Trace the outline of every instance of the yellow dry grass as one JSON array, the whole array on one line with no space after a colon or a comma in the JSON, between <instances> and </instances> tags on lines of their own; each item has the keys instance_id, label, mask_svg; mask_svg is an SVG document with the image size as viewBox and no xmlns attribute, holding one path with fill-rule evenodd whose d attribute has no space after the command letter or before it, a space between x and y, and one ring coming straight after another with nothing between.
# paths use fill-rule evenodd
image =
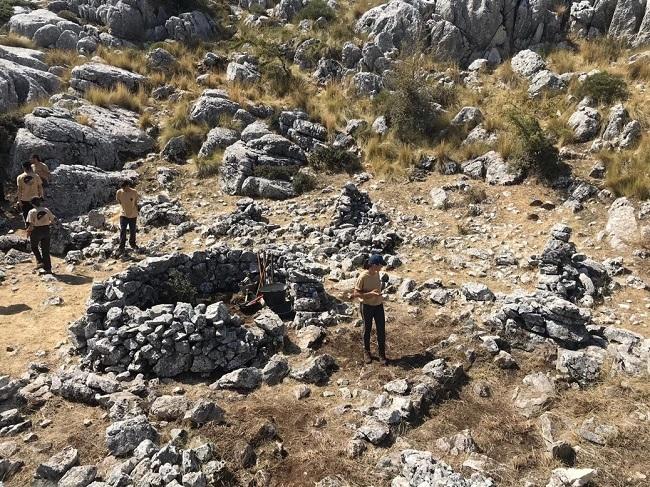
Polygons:
<instances>
[{"instance_id":1,"label":"yellow dry grass","mask_svg":"<svg viewBox=\"0 0 650 487\"><path fill-rule=\"evenodd\" d=\"M16 47L32 49L37 49L35 43L28 38L14 33L9 33L5 35L0 35L0 45L11 47Z\"/></svg>"},{"instance_id":2,"label":"yellow dry grass","mask_svg":"<svg viewBox=\"0 0 650 487\"><path fill-rule=\"evenodd\" d=\"M148 102L148 98L146 92L141 88L134 92L130 90L123 84L118 84L114 89L106 89L97 87L93 87L85 92L84 97L93 104L104 107L116 106L139 113L145 108Z\"/></svg>"}]
</instances>

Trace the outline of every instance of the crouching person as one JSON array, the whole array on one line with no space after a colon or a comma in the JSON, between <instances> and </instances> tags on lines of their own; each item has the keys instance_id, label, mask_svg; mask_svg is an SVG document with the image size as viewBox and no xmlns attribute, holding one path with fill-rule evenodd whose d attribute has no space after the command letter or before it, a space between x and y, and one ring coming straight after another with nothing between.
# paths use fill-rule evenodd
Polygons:
<instances>
[{"instance_id":1,"label":"crouching person","mask_svg":"<svg viewBox=\"0 0 650 487\"><path fill-rule=\"evenodd\" d=\"M41 268L45 274L52 274L52 268L50 254L50 225L56 221L56 218L49 209L43 206L43 201L39 196L31 199L32 208L27 215L27 234L30 240L31 248L37 262L37 268Z\"/></svg>"}]
</instances>

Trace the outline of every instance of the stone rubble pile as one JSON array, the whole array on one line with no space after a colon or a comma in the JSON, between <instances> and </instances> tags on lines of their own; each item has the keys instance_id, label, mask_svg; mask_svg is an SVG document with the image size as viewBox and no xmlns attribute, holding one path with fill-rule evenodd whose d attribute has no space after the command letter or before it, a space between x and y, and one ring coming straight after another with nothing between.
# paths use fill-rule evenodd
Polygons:
<instances>
[{"instance_id":1,"label":"stone rubble pile","mask_svg":"<svg viewBox=\"0 0 650 487\"><path fill-rule=\"evenodd\" d=\"M282 111L279 116L279 121L280 133L291 140L304 150L310 152L320 149L327 148L327 142L328 136L327 129L321 124L310 121L308 114L302 111Z\"/></svg>"},{"instance_id":2,"label":"stone rubble pile","mask_svg":"<svg viewBox=\"0 0 650 487\"><path fill-rule=\"evenodd\" d=\"M585 255L577 252L574 243L570 242L572 231L571 227L561 224L556 224L551 230L551 234L538 260L539 278L537 287L541 290L550 292L562 298L586 307L592 307L595 300L600 298L609 291L608 287L611 281L611 277L604 265L589 258ZM533 261L537 260L534 256Z\"/></svg>"},{"instance_id":3,"label":"stone rubble pile","mask_svg":"<svg viewBox=\"0 0 650 487\"><path fill-rule=\"evenodd\" d=\"M362 408L363 422L357 429L354 440L362 440L377 446L392 442L397 434L399 425L403 422L411 422L416 421L424 416L432 405L442 400L461 386L465 376L463 369L460 365L450 365L443 359L435 359L424 366L421 370L421 374L403 381L395 381L384 385L385 392L375 397L371 405Z\"/></svg>"},{"instance_id":4,"label":"stone rubble pile","mask_svg":"<svg viewBox=\"0 0 650 487\"><path fill-rule=\"evenodd\" d=\"M178 225L189 220L188 215L177 199L172 200L165 194L159 193L157 196L141 198L139 214L141 224L157 227L172 225Z\"/></svg>"},{"instance_id":5,"label":"stone rubble pile","mask_svg":"<svg viewBox=\"0 0 650 487\"><path fill-rule=\"evenodd\" d=\"M216 371L223 373L249 365L262 365L282 343L285 328L281 320L272 313L258 316L253 327L243 327L240 318L231 314L223 303L190 305L183 300L209 299L217 292L237 292L244 277L259 273L255 253L223 248L188 255L176 254L147 259L106 281L94 284L85 315L73 323L69 329L72 342L79 352L85 355L82 361L84 366L93 370L121 373L126 371L168 377L186 372L205 373ZM274 259L276 281L286 283L296 314L296 326L300 327L312 322L332 318L327 312L330 302L321 279L330 269L315 263L295 248L291 253L286 247L268 248Z\"/></svg>"},{"instance_id":6,"label":"stone rubble pile","mask_svg":"<svg viewBox=\"0 0 650 487\"><path fill-rule=\"evenodd\" d=\"M205 234L219 237L223 236L240 237L262 236L267 234L273 228L262 215L266 208L261 205L250 198L242 198L236 202L237 208L232 213L218 217L217 221L212 225L207 228Z\"/></svg>"},{"instance_id":7,"label":"stone rubble pile","mask_svg":"<svg viewBox=\"0 0 650 487\"><path fill-rule=\"evenodd\" d=\"M324 229L323 233L330 238L337 251L346 253L342 257L351 256L358 260L358 256L363 257L370 253L393 254L402 241L401 237L396 233L388 228L388 216L373 205L368 194L359 190L354 183L348 181L343 188L341 194L335 204L334 214L330 226Z\"/></svg>"},{"instance_id":8,"label":"stone rubble pile","mask_svg":"<svg viewBox=\"0 0 650 487\"><path fill-rule=\"evenodd\" d=\"M424 485L443 485L447 487L492 487L496 485L492 479L475 471L468 479L456 472L447 464L433 457L432 452L413 450L402 450L398 455L380 460L380 467L388 473L397 474L391 481L391 487L416 487Z\"/></svg>"}]
</instances>

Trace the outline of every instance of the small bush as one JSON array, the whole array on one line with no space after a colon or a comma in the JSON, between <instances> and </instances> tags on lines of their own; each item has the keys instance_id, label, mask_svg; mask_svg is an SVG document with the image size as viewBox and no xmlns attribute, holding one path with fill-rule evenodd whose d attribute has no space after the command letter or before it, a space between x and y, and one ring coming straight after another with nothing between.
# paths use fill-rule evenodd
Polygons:
<instances>
[{"instance_id":1,"label":"small bush","mask_svg":"<svg viewBox=\"0 0 650 487\"><path fill-rule=\"evenodd\" d=\"M278 180L287 182L291 182L294 175L297 171L297 167L284 166L256 165L253 169L253 175L256 177L272 180Z\"/></svg>"},{"instance_id":2,"label":"small bush","mask_svg":"<svg viewBox=\"0 0 650 487\"><path fill-rule=\"evenodd\" d=\"M550 181L556 178L561 172L561 167L558 150L549 139L537 120L534 116L511 110L508 114L508 119L515 131L517 143L517 148L514 155L515 159L513 163L516 169L520 169L529 174L534 174L544 180Z\"/></svg>"},{"instance_id":3,"label":"small bush","mask_svg":"<svg viewBox=\"0 0 650 487\"><path fill-rule=\"evenodd\" d=\"M451 105L455 99L455 91L436 82L427 80L427 74L419 69L418 65L413 61L404 61L403 66L388 84L392 91L387 90L377 99L382 112L386 114L390 122L391 127L399 139L404 142L417 142L423 139L432 139L444 125L441 108Z\"/></svg>"},{"instance_id":4,"label":"small bush","mask_svg":"<svg viewBox=\"0 0 650 487\"><path fill-rule=\"evenodd\" d=\"M362 168L358 157L354 154L345 150L331 147L317 149L309 157L309 164L314 170L332 173L340 173L344 172L352 174L361 170Z\"/></svg>"},{"instance_id":5,"label":"small bush","mask_svg":"<svg viewBox=\"0 0 650 487\"><path fill-rule=\"evenodd\" d=\"M169 272L169 277L167 281L167 296L171 303L177 302L194 303L196 299L198 292L196 288L192 283L188 277L174 269Z\"/></svg>"},{"instance_id":6,"label":"small bush","mask_svg":"<svg viewBox=\"0 0 650 487\"><path fill-rule=\"evenodd\" d=\"M7 22L13 14L13 3L9 0L0 0L0 24L3 24Z\"/></svg>"},{"instance_id":7,"label":"small bush","mask_svg":"<svg viewBox=\"0 0 650 487\"><path fill-rule=\"evenodd\" d=\"M140 113L147 104L147 96L142 89L135 92L130 91L124 84L119 84L113 89L106 89L95 87L90 88L84 95L87 100L98 106L105 107L116 106Z\"/></svg>"},{"instance_id":8,"label":"small bush","mask_svg":"<svg viewBox=\"0 0 650 487\"><path fill-rule=\"evenodd\" d=\"M628 99L629 94L625 80L620 76L611 74L605 71L603 71L587 77L582 84L580 84L576 91L576 95L580 98L588 96L600 103L610 104L616 101Z\"/></svg>"},{"instance_id":9,"label":"small bush","mask_svg":"<svg viewBox=\"0 0 650 487\"><path fill-rule=\"evenodd\" d=\"M329 22L336 18L336 12L323 0L311 0L304 8L299 11L298 15L298 19L301 20L305 19L316 20L321 17L323 17Z\"/></svg>"},{"instance_id":10,"label":"small bush","mask_svg":"<svg viewBox=\"0 0 650 487\"><path fill-rule=\"evenodd\" d=\"M299 171L294 176L292 181L294 189L297 194L303 194L307 192L311 191L316 188L318 184L316 178L308 173Z\"/></svg>"},{"instance_id":11,"label":"small bush","mask_svg":"<svg viewBox=\"0 0 650 487\"><path fill-rule=\"evenodd\" d=\"M468 204L481 204L487 200L487 195L484 189L474 187L470 187L465 194L465 199Z\"/></svg>"},{"instance_id":12,"label":"small bush","mask_svg":"<svg viewBox=\"0 0 650 487\"><path fill-rule=\"evenodd\" d=\"M221 165L223 157L223 151L217 151L209 157L205 158L196 158L195 162L196 168L196 176L201 179L216 176L219 172Z\"/></svg>"},{"instance_id":13,"label":"small bush","mask_svg":"<svg viewBox=\"0 0 650 487\"><path fill-rule=\"evenodd\" d=\"M18 112L11 112L4 114L0 114L0 173L4 168L9 166L9 156L17 131L24 126L24 118L22 114Z\"/></svg>"}]
</instances>

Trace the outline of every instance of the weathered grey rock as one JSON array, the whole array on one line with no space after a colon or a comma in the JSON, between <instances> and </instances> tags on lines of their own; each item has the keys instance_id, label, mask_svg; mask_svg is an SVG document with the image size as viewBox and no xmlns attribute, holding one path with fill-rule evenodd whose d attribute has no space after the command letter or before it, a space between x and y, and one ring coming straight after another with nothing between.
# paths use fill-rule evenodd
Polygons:
<instances>
[{"instance_id":1,"label":"weathered grey rock","mask_svg":"<svg viewBox=\"0 0 650 487\"><path fill-rule=\"evenodd\" d=\"M322 327L314 325L309 325L297 331L297 343L300 348L305 349L312 348L316 348L322 341L326 334L324 329Z\"/></svg>"},{"instance_id":2,"label":"weathered grey rock","mask_svg":"<svg viewBox=\"0 0 650 487\"><path fill-rule=\"evenodd\" d=\"M327 354L323 354L306 360L300 366L294 367L290 373L290 376L295 379L303 382L317 384L323 384L327 382L331 373L337 366L335 359L331 356Z\"/></svg>"},{"instance_id":3,"label":"weathered grey rock","mask_svg":"<svg viewBox=\"0 0 650 487\"><path fill-rule=\"evenodd\" d=\"M79 460L78 450L70 446L65 448L60 452L51 457L48 461L39 465L36 470L36 477L49 480L56 482L62 478L70 469L78 464Z\"/></svg>"},{"instance_id":4,"label":"weathered grey rock","mask_svg":"<svg viewBox=\"0 0 650 487\"><path fill-rule=\"evenodd\" d=\"M168 38L184 43L193 43L197 41L213 41L222 38L220 29L211 17L199 10L182 13L177 16L173 16L165 21L166 34Z\"/></svg>"},{"instance_id":5,"label":"weathered grey rock","mask_svg":"<svg viewBox=\"0 0 650 487\"><path fill-rule=\"evenodd\" d=\"M142 75L109 65L97 63L88 63L83 65L75 67L71 72L70 85L75 89L81 92L85 92L93 87L97 88L112 89L121 84L133 91L144 85L146 78Z\"/></svg>"},{"instance_id":6,"label":"weathered grey rock","mask_svg":"<svg viewBox=\"0 0 650 487\"><path fill-rule=\"evenodd\" d=\"M436 447L446 454L457 455L464 453L476 452L479 451L478 447L471 434L468 428L453 436L440 438L436 442Z\"/></svg>"},{"instance_id":7,"label":"weathered grey rock","mask_svg":"<svg viewBox=\"0 0 650 487\"><path fill-rule=\"evenodd\" d=\"M161 158L166 161L179 164L184 164L190 154L190 150L185 138L182 134L181 136L172 137L165 145L160 154Z\"/></svg>"},{"instance_id":8,"label":"weathered grey rock","mask_svg":"<svg viewBox=\"0 0 650 487\"><path fill-rule=\"evenodd\" d=\"M45 203L50 210L60 218L80 215L114 200L116 191L124 180L137 181L137 173L132 171L108 172L92 167L73 165L62 165L52 172L52 180L49 190L46 194Z\"/></svg>"},{"instance_id":9,"label":"weathered grey rock","mask_svg":"<svg viewBox=\"0 0 650 487\"><path fill-rule=\"evenodd\" d=\"M89 466L81 466L73 467L58 481L57 487L86 487L94 481L97 475L97 468L94 466L87 465Z\"/></svg>"},{"instance_id":10,"label":"weathered grey rock","mask_svg":"<svg viewBox=\"0 0 650 487\"><path fill-rule=\"evenodd\" d=\"M574 137L575 141L580 143L592 140L598 135L600 128L600 114L596 109L589 107L581 107L570 116L568 123L574 132Z\"/></svg>"},{"instance_id":11,"label":"weathered grey rock","mask_svg":"<svg viewBox=\"0 0 650 487\"><path fill-rule=\"evenodd\" d=\"M246 391L252 391L260 386L263 378L262 373L259 369L252 367L247 367L236 370L223 376L214 383L211 387L222 389L230 389Z\"/></svg>"},{"instance_id":12,"label":"weathered grey rock","mask_svg":"<svg viewBox=\"0 0 650 487\"><path fill-rule=\"evenodd\" d=\"M164 395L155 399L150 408L150 414L154 416L157 419L167 421L176 421L184 416L189 407L189 400L183 396L178 396Z\"/></svg>"},{"instance_id":13,"label":"weathered grey rock","mask_svg":"<svg viewBox=\"0 0 650 487\"><path fill-rule=\"evenodd\" d=\"M605 424L600 422L594 417L590 417L583 422L578 431L579 435L584 439L592 443L604 446L612 442L619 434L619 429L614 425Z\"/></svg>"},{"instance_id":14,"label":"weathered grey rock","mask_svg":"<svg viewBox=\"0 0 650 487\"><path fill-rule=\"evenodd\" d=\"M168 71L170 72L174 69L178 62L176 58L168 51L162 48L156 48L147 53L147 63L150 68L154 70L161 71Z\"/></svg>"},{"instance_id":15,"label":"weathered grey rock","mask_svg":"<svg viewBox=\"0 0 650 487\"><path fill-rule=\"evenodd\" d=\"M416 45L425 28L424 20L417 7L401 0L393 0L385 4L375 7L364 13L355 25L355 29L359 32L377 35L381 33L385 33L390 34L393 44L397 47L404 45Z\"/></svg>"},{"instance_id":16,"label":"weathered grey rock","mask_svg":"<svg viewBox=\"0 0 650 487\"><path fill-rule=\"evenodd\" d=\"M543 94L552 95L566 90L567 86L565 82L556 74L548 70L543 70L536 73L529 83L528 93L531 98L537 98Z\"/></svg>"},{"instance_id":17,"label":"weathered grey rock","mask_svg":"<svg viewBox=\"0 0 650 487\"><path fill-rule=\"evenodd\" d=\"M494 295L487 286L481 283L466 283L461 287L461 291L465 297L469 301L494 301L495 297Z\"/></svg>"},{"instance_id":18,"label":"weathered grey rock","mask_svg":"<svg viewBox=\"0 0 650 487\"><path fill-rule=\"evenodd\" d=\"M204 122L212 127L216 126L222 121L223 117L233 117L241 107L239 104L229 100L227 94L223 90L209 89L204 91L191 108L189 116L190 120L200 123Z\"/></svg>"},{"instance_id":19,"label":"weathered grey rock","mask_svg":"<svg viewBox=\"0 0 650 487\"><path fill-rule=\"evenodd\" d=\"M57 165L62 164L95 166L102 169L111 170L120 169L127 158L140 156L152 151L154 144L153 139L138 127L138 118L136 114L127 110L116 108L109 109L90 105L83 105L71 111L61 108L38 108L24 118L25 128L19 129L15 139L12 152L13 162L10 170L13 175L19 174L22 162L35 153L40 155L42 159ZM76 115L83 115L92 121L92 126L80 124L75 118Z\"/></svg>"},{"instance_id":20,"label":"weathered grey rock","mask_svg":"<svg viewBox=\"0 0 650 487\"><path fill-rule=\"evenodd\" d=\"M483 121L483 115L480 109L476 107L471 107L463 107L450 122L452 126L463 127L469 130L473 129L475 127Z\"/></svg>"},{"instance_id":21,"label":"weathered grey rock","mask_svg":"<svg viewBox=\"0 0 650 487\"><path fill-rule=\"evenodd\" d=\"M350 42L346 42L343 47L342 52L342 63L345 68L350 69L355 68L358 63L362 58L362 51L359 47L354 44Z\"/></svg>"},{"instance_id":22,"label":"weathered grey rock","mask_svg":"<svg viewBox=\"0 0 650 487\"><path fill-rule=\"evenodd\" d=\"M433 208L442 210L446 209L449 203L449 198L447 192L442 188L433 188L430 192L431 203Z\"/></svg>"},{"instance_id":23,"label":"weathered grey rock","mask_svg":"<svg viewBox=\"0 0 650 487\"><path fill-rule=\"evenodd\" d=\"M287 359L281 355L277 354L272 356L262 370L262 377L265 384L274 385L279 383L288 375L290 370Z\"/></svg>"},{"instance_id":24,"label":"weathered grey rock","mask_svg":"<svg viewBox=\"0 0 650 487\"><path fill-rule=\"evenodd\" d=\"M555 468L553 471L548 483L547 483L546 487L582 487L587 485L597 476L597 470L589 468Z\"/></svg>"},{"instance_id":25,"label":"weathered grey rock","mask_svg":"<svg viewBox=\"0 0 650 487\"><path fill-rule=\"evenodd\" d=\"M62 31L57 25L50 24L46 24L38 29L34 34L32 39L37 46L44 48L50 47L55 45L61 35Z\"/></svg>"},{"instance_id":26,"label":"weathered grey rock","mask_svg":"<svg viewBox=\"0 0 650 487\"><path fill-rule=\"evenodd\" d=\"M559 349L556 365L557 370L568 375L583 386L592 385L600 379L601 370L606 356L606 351L600 348L591 346L581 350L575 351Z\"/></svg>"},{"instance_id":27,"label":"weathered grey rock","mask_svg":"<svg viewBox=\"0 0 650 487\"><path fill-rule=\"evenodd\" d=\"M220 127L216 127L211 129L207 136L206 140L201 147L199 153L199 157L209 157L217 151L224 149L239 140L239 133L234 130ZM252 124L247 127L244 132L250 127L256 124Z\"/></svg>"},{"instance_id":28,"label":"weathered grey rock","mask_svg":"<svg viewBox=\"0 0 650 487\"><path fill-rule=\"evenodd\" d=\"M229 62L226 72L226 77L227 81L236 83L247 84L251 84L257 82L262 77L258 69L254 64L247 62L240 63L236 62Z\"/></svg>"},{"instance_id":29,"label":"weathered grey rock","mask_svg":"<svg viewBox=\"0 0 650 487\"><path fill-rule=\"evenodd\" d=\"M56 76L48 72L48 67L43 61L43 55L38 51L28 49L5 46L0 46L0 111L7 111L20 105L48 97L59 89L60 79Z\"/></svg>"},{"instance_id":30,"label":"weathered grey rock","mask_svg":"<svg viewBox=\"0 0 650 487\"><path fill-rule=\"evenodd\" d=\"M635 210L631 202L626 197L622 197L615 200L610 207L608 211L608 218L605 231L609 237L610 245L616 249L625 249L637 244L640 240L639 226L636 219Z\"/></svg>"},{"instance_id":31,"label":"weathered grey rock","mask_svg":"<svg viewBox=\"0 0 650 487\"><path fill-rule=\"evenodd\" d=\"M146 440L157 441L158 437L158 433L150 424L145 416L142 415L113 423L107 428L105 440L106 446L110 453L118 457L127 455L133 451L142 441Z\"/></svg>"},{"instance_id":32,"label":"weathered grey rock","mask_svg":"<svg viewBox=\"0 0 650 487\"><path fill-rule=\"evenodd\" d=\"M375 96L383 89L383 80L379 75L367 72L360 72L355 74L352 80L356 91L359 96Z\"/></svg>"},{"instance_id":33,"label":"weathered grey rock","mask_svg":"<svg viewBox=\"0 0 650 487\"><path fill-rule=\"evenodd\" d=\"M333 59L320 59L313 74L314 79L320 84L325 84L331 81L335 81L340 79L342 75L343 69L342 65L337 61Z\"/></svg>"},{"instance_id":34,"label":"weathered grey rock","mask_svg":"<svg viewBox=\"0 0 650 487\"><path fill-rule=\"evenodd\" d=\"M514 369L518 367L517 363L510 353L502 350L494 357L493 361L499 368L504 369Z\"/></svg>"},{"instance_id":35,"label":"weathered grey rock","mask_svg":"<svg viewBox=\"0 0 650 487\"><path fill-rule=\"evenodd\" d=\"M223 422L225 412L218 405L211 401L204 399L199 399L192 408L187 411L184 416L184 420L188 420L193 424L198 426L203 425L209 422Z\"/></svg>"},{"instance_id":36,"label":"weathered grey rock","mask_svg":"<svg viewBox=\"0 0 650 487\"><path fill-rule=\"evenodd\" d=\"M374 445L380 445L385 442L390 438L391 434L389 426L384 422L378 420L372 417L368 417L364 422L357 430L357 433L361 438L366 440Z\"/></svg>"},{"instance_id":37,"label":"weathered grey rock","mask_svg":"<svg viewBox=\"0 0 650 487\"><path fill-rule=\"evenodd\" d=\"M70 51L74 51L77 47L79 40L78 34L70 30L64 30L61 34L56 42L55 48Z\"/></svg>"},{"instance_id":38,"label":"weathered grey rock","mask_svg":"<svg viewBox=\"0 0 650 487\"><path fill-rule=\"evenodd\" d=\"M546 64L542 57L533 51L527 49L519 52L511 58L511 65L514 72L530 80L538 73L546 69Z\"/></svg>"},{"instance_id":39,"label":"weathered grey rock","mask_svg":"<svg viewBox=\"0 0 650 487\"><path fill-rule=\"evenodd\" d=\"M37 31L45 25L55 25L65 20L53 12L45 9L37 9L30 12L17 14L12 16L7 23L10 32L18 34L28 38L32 39Z\"/></svg>"},{"instance_id":40,"label":"weathered grey rock","mask_svg":"<svg viewBox=\"0 0 650 487\"><path fill-rule=\"evenodd\" d=\"M520 410L521 414L528 418L537 416L547 408L552 402L555 396L555 387L545 374L540 372L527 375L523 380L523 386L517 387L513 395L513 399L515 407Z\"/></svg>"}]
</instances>

